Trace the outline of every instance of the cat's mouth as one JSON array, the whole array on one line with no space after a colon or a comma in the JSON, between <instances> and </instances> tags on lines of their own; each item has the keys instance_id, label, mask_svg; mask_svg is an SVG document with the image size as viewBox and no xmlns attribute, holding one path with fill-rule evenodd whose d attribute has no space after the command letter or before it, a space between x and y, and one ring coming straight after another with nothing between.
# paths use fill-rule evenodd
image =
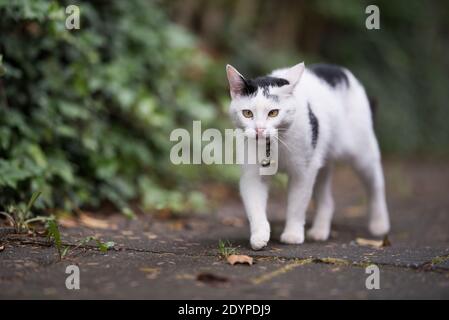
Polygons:
<instances>
[{"instance_id":1,"label":"cat's mouth","mask_svg":"<svg viewBox=\"0 0 449 320\"><path fill-rule=\"evenodd\" d=\"M275 138L278 134L278 129L270 129L268 130L263 131L259 132L257 130L255 134L256 138L257 139L266 139Z\"/></svg>"},{"instance_id":2,"label":"cat's mouth","mask_svg":"<svg viewBox=\"0 0 449 320\"><path fill-rule=\"evenodd\" d=\"M244 134L247 138L256 140L269 139L276 139L281 133L285 131L285 128L284 130L275 128L266 129L263 131L250 128L248 128L244 130Z\"/></svg>"}]
</instances>

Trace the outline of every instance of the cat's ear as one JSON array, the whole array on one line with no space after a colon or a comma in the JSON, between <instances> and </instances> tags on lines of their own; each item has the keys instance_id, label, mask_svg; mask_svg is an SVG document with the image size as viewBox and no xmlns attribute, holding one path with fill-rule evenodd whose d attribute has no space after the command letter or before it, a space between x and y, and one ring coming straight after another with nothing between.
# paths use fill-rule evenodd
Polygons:
<instances>
[{"instance_id":1,"label":"cat's ear","mask_svg":"<svg viewBox=\"0 0 449 320\"><path fill-rule=\"evenodd\" d=\"M288 69L287 69L283 77L284 78L288 81L289 81L289 88L293 89L299 81L304 72L305 68L304 62L302 62L298 64Z\"/></svg>"},{"instance_id":2,"label":"cat's ear","mask_svg":"<svg viewBox=\"0 0 449 320\"><path fill-rule=\"evenodd\" d=\"M244 77L232 66L228 64L226 67L226 71L229 84L231 98L233 99L241 95L244 90L246 85Z\"/></svg>"}]
</instances>

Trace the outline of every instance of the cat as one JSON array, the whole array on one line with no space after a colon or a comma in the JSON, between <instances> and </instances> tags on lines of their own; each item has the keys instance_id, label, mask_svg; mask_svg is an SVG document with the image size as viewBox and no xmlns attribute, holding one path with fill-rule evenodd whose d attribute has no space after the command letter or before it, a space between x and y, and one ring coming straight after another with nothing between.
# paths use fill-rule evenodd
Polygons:
<instances>
[{"instance_id":1,"label":"cat","mask_svg":"<svg viewBox=\"0 0 449 320\"><path fill-rule=\"evenodd\" d=\"M304 242L304 230L306 209L312 197L316 203L316 214L311 228L307 233L307 237L316 241L326 241L330 234L332 217L334 212L334 203L331 187L331 180L335 160L341 160L350 164L358 174L367 190L369 202L369 231L376 236L386 235L390 228L389 216L385 196L384 178L379 147L374 131L369 100L363 86L348 69L339 66L326 64L316 64L306 68L303 62L291 67L273 71L270 75L253 79L245 79L232 65L227 65L226 70L231 96L230 115L235 125L242 130L249 139L270 137L277 133L278 153L279 169L287 173L289 180L286 220L284 230L280 238L281 242L288 244L300 244ZM268 183L270 178L259 174L259 164L243 164L240 182L240 191L250 226L250 244L253 250L260 250L268 244L270 237L270 226L267 219Z\"/></svg>"}]
</instances>

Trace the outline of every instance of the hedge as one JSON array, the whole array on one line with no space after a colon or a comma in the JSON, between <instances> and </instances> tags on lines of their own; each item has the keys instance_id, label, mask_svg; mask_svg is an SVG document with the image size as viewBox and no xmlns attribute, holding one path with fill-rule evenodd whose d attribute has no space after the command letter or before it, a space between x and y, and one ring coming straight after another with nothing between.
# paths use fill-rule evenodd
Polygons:
<instances>
[{"instance_id":1,"label":"hedge","mask_svg":"<svg viewBox=\"0 0 449 320\"><path fill-rule=\"evenodd\" d=\"M0 151L0 209L5 210L11 205L23 205L34 191L43 192L35 206L42 209L48 208L70 210L85 206L98 206L105 202L111 202L127 213L130 200L139 199L144 209L169 208L175 211L189 210L204 206L204 196L193 190L192 184L186 176L195 168L179 170L169 163L169 133L173 128L189 126L194 118L207 122L215 118L216 113L214 107L206 103L197 78L208 66L208 58L198 50L194 39L185 31L169 22L158 5L150 1L104 1L84 2L80 5L81 25L80 30L67 30L65 26L67 3L43 0L0 2Z\"/></svg>"}]
</instances>

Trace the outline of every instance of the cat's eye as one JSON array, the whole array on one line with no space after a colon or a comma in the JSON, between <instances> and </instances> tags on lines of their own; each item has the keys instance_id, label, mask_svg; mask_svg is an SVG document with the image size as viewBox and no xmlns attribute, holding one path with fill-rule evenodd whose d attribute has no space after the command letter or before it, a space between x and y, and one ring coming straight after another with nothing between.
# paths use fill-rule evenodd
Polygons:
<instances>
[{"instance_id":1,"label":"cat's eye","mask_svg":"<svg viewBox=\"0 0 449 320\"><path fill-rule=\"evenodd\" d=\"M252 118L253 116L253 114L251 110L245 109L241 111L243 112L242 113L245 118Z\"/></svg>"},{"instance_id":2,"label":"cat's eye","mask_svg":"<svg viewBox=\"0 0 449 320\"><path fill-rule=\"evenodd\" d=\"M269 111L268 116L270 117L274 117L278 116L279 112L279 109L273 109Z\"/></svg>"}]
</instances>

